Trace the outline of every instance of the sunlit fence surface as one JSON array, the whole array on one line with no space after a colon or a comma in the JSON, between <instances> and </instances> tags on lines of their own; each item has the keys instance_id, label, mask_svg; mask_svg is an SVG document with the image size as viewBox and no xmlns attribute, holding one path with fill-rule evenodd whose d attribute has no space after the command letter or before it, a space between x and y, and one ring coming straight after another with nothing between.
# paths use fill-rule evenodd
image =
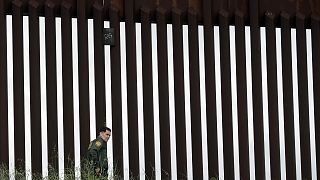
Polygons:
<instances>
[{"instance_id":1,"label":"sunlit fence surface","mask_svg":"<svg viewBox=\"0 0 320 180\"><path fill-rule=\"evenodd\" d=\"M81 161L85 156L89 142L96 138L96 129L105 125L112 129L112 137L108 144L109 170L115 169L123 179L135 178L140 179L208 179L212 178L227 179L317 179L320 163L320 19L315 16L307 18L301 14L292 17L284 12L278 17L269 12L264 15L265 26L261 27L253 21L247 27L245 18L241 13L234 16L222 10L215 25L206 19L203 25L198 25L197 14L191 10L187 12L187 24L182 19L182 11L172 10L168 24L166 12L156 11L156 22L151 21L150 11L142 8L139 24L129 17L122 21L116 8L110 8L107 21L102 7L98 5L93 6L93 19L88 19L79 11L77 19L71 15L71 7L65 2L59 7L62 16L56 17L55 12L57 6L47 3L44 7L44 17L38 14L40 6L35 3L29 3L27 17L22 12L22 6L19 0L12 3L13 15L6 15L0 6L0 138L1 163L9 167L9 172L13 173L16 167L31 172L38 172L48 177L50 166L58 167L60 178L64 177L66 167L75 169L75 176L80 177ZM103 28L114 28L115 46L103 45Z\"/></svg>"}]
</instances>

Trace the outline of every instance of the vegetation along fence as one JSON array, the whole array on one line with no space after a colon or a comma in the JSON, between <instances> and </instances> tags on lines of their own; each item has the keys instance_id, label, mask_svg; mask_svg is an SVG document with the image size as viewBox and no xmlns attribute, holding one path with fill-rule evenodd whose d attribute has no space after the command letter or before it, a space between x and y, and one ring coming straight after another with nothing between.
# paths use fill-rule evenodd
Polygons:
<instances>
[{"instance_id":1,"label":"vegetation along fence","mask_svg":"<svg viewBox=\"0 0 320 180\"><path fill-rule=\"evenodd\" d=\"M121 178L138 177L142 179L208 179L212 177L223 179L318 179L320 168L320 2L316 0L304 1L264 0L163 0L159 1L135 0L45 0L0 0L0 162L8 166L11 173L17 167L48 176L48 164L57 165L61 178L66 167L80 167L80 159L85 155L89 142L96 137L96 129L105 124L112 128L112 138L108 145L109 167L115 167ZM114 28L114 45L104 45L104 28ZM76 170L76 177L81 176Z\"/></svg>"}]
</instances>

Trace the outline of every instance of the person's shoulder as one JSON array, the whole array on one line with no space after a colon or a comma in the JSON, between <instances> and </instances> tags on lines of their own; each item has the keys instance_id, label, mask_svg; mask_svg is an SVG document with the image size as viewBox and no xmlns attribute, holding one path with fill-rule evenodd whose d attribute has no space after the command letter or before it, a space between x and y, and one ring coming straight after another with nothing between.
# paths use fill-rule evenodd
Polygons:
<instances>
[{"instance_id":1,"label":"person's shoulder","mask_svg":"<svg viewBox=\"0 0 320 180\"><path fill-rule=\"evenodd\" d=\"M90 146L92 146L88 148L90 148L99 150L102 146L103 145L103 141L102 143L101 140L98 138L90 142Z\"/></svg>"},{"instance_id":2,"label":"person's shoulder","mask_svg":"<svg viewBox=\"0 0 320 180\"><path fill-rule=\"evenodd\" d=\"M90 141L88 148L88 150L92 149L94 144L96 140L97 139Z\"/></svg>"}]
</instances>

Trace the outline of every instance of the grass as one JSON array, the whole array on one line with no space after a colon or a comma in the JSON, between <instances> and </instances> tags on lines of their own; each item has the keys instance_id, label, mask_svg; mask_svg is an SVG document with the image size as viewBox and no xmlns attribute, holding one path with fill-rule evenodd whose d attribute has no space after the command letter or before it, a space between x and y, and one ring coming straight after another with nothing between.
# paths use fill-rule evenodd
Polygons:
<instances>
[{"instance_id":1,"label":"grass","mask_svg":"<svg viewBox=\"0 0 320 180\"><path fill-rule=\"evenodd\" d=\"M30 173L23 169L17 168L16 168L15 172L10 174L9 171L8 166L3 164L0 164L0 180L9 179L9 177L13 177L14 176L16 180L26 180L26 174L30 175ZM53 165L49 163L48 170L48 177L43 178L41 172L32 173L32 179L35 180L59 180L59 169ZM89 162L87 160L83 160L81 164L81 175L82 179L91 180L102 180L107 178L101 178L95 177L92 169L93 169ZM64 179L67 180L75 180L75 173L77 169L74 168L74 163L67 164L64 170ZM115 174L113 178L112 179L116 180L120 180L120 176Z\"/></svg>"},{"instance_id":2,"label":"grass","mask_svg":"<svg viewBox=\"0 0 320 180\"><path fill-rule=\"evenodd\" d=\"M17 167L15 173L9 175L9 171L7 166L3 164L0 164L0 180L10 179L8 178L14 176L16 180L26 180L26 174L31 174L24 170ZM48 171L48 177L43 178L41 173L33 173L32 175L32 179L35 180L59 180L59 170L55 165L49 164ZM81 164L81 175L82 179L89 180L104 180L107 178L98 178L94 176L92 169L92 167L88 161L84 159ZM65 165L64 174L64 179L67 180L75 180L75 174L76 170L74 167L74 162L70 160L69 160L67 165ZM117 168L114 168L114 173L112 177L109 179L116 180L123 180L122 176L120 172ZM169 174L165 172L162 172L162 179L167 180L171 179ZM151 180L155 179L155 173L151 173L154 175L150 176L146 176L145 174L145 179L147 180ZM140 176L136 177L131 176L129 180L141 179L138 177ZM218 180L218 178L214 177L213 177L209 179L212 180Z\"/></svg>"}]
</instances>

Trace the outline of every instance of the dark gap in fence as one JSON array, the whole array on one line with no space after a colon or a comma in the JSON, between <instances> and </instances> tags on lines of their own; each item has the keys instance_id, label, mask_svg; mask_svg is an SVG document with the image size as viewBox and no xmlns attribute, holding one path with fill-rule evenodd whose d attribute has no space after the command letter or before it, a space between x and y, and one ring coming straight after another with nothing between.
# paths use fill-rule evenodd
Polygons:
<instances>
[{"instance_id":1,"label":"dark gap in fence","mask_svg":"<svg viewBox=\"0 0 320 180\"><path fill-rule=\"evenodd\" d=\"M150 18L151 14L149 9L143 8L141 11L141 27L142 49L142 67L143 89L143 98L144 120L144 128L145 160L145 172L147 177L155 177L154 171L155 165L155 153L154 130L154 121L153 98L153 90L152 67L152 54L151 31L151 23Z\"/></svg>"},{"instance_id":2,"label":"dark gap in fence","mask_svg":"<svg viewBox=\"0 0 320 180\"><path fill-rule=\"evenodd\" d=\"M188 28L189 50L189 69L190 85L190 89L191 125L192 147L192 154L193 172L193 176L198 179L203 179L202 145L201 122L200 94L200 82L199 59L199 44L197 18L197 14L195 10L189 8L188 15L188 24L189 24Z\"/></svg>"},{"instance_id":3,"label":"dark gap in fence","mask_svg":"<svg viewBox=\"0 0 320 180\"><path fill-rule=\"evenodd\" d=\"M214 42L212 18L211 13L212 13L211 4L211 0L203 0L203 13L204 35L204 45L205 67L205 73L206 95L206 99L207 129L208 167L208 173L210 178L218 176L218 155L217 130L216 107L216 98L215 75Z\"/></svg>"},{"instance_id":4,"label":"dark gap in fence","mask_svg":"<svg viewBox=\"0 0 320 180\"><path fill-rule=\"evenodd\" d=\"M174 77L174 81L175 103L175 108L176 140L176 146L177 168L177 179L187 179L187 168L186 139L185 140L186 133L186 129L184 128L186 124L185 121L185 102L184 95L185 97L184 88L184 71L183 66L184 68L183 55L183 46L182 23L182 11L176 8L172 10L173 28L173 45Z\"/></svg>"},{"instance_id":5,"label":"dark gap in fence","mask_svg":"<svg viewBox=\"0 0 320 180\"><path fill-rule=\"evenodd\" d=\"M231 88L231 84L230 49L230 40L229 31L230 33L229 26L230 15L227 11L222 10L219 15L219 22L220 44L220 52L221 86L222 108L222 115L223 137L223 143L224 165L225 179L234 179L234 168L233 139L233 131L232 126L233 128L232 117L232 105Z\"/></svg>"},{"instance_id":6,"label":"dark gap in fence","mask_svg":"<svg viewBox=\"0 0 320 180\"><path fill-rule=\"evenodd\" d=\"M138 132L138 127L137 94L137 81L136 58L136 43L135 24L133 16L134 14L134 4L133 0L125 0L124 3L125 22L126 52L127 89L127 97L128 119L128 130L129 152L129 159L130 175L136 178L139 174L139 155Z\"/></svg>"},{"instance_id":7,"label":"dark gap in fence","mask_svg":"<svg viewBox=\"0 0 320 180\"><path fill-rule=\"evenodd\" d=\"M268 102L269 124L270 155L271 175L271 179L281 179L280 166L280 155L279 132L279 122L278 101L277 70L276 39L275 24L277 20L275 16L270 12L266 12L265 20L266 22L266 50L267 58L266 56L267 76L267 80Z\"/></svg>"},{"instance_id":8,"label":"dark gap in fence","mask_svg":"<svg viewBox=\"0 0 320 180\"><path fill-rule=\"evenodd\" d=\"M251 53L252 85L253 107L253 112L254 134L254 139L255 161L255 171L256 179L265 179L265 166L264 161L265 163L264 150L264 135L263 122L262 92L261 57L261 42L260 38L259 17L259 2L255 0L249 0L250 27L251 43Z\"/></svg>"},{"instance_id":9,"label":"dark gap in fence","mask_svg":"<svg viewBox=\"0 0 320 180\"><path fill-rule=\"evenodd\" d=\"M299 108L299 120L300 130L301 164L301 174L303 179L311 179L311 169L310 142L310 138L309 131L310 133L309 122L309 113L308 108L309 110L308 97L308 87L307 64L306 40L306 34L305 25L306 19L303 14L298 13L296 16L296 22L297 30L296 28L297 47L298 81L298 86Z\"/></svg>"},{"instance_id":10,"label":"dark gap in fence","mask_svg":"<svg viewBox=\"0 0 320 180\"><path fill-rule=\"evenodd\" d=\"M294 122L293 99L292 69L292 61L291 38L291 33L290 24L291 18L288 13L283 12L281 15L281 38L282 60L282 66L283 88L283 97L284 119L285 147L286 153L285 151L286 157L286 177L289 179L296 179L296 170L295 149L295 145Z\"/></svg>"},{"instance_id":11,"label":"dark gap in fence","mask_svg":"<svg viewBox=\"0 0 320 180\"><path fill-rule=\"evenodd\" d=\"M237 87L237 96L238 118L239 154L240 169L240 173L241 179L250 179L249 153L248 130L248 118L247 87L246 64L246 42L244 20L245 22L244 14L238 11L235 15L235 32L236 54L236 65Z\"/></svg>"},{"instance_id":12,"label":"dark gap in fence","mask_svg":"<svg viewBox=\"0 0 320 180\"><path fill-rule=\"evenodd\" d=\"M98 3L94 3L93 7L94 25L94 61L95 83L95 96L96 118L96 127L97 129L101 127L106 125L106 107L105 74L105 59L104 55L103 34L103 29L104 25L103 18L103 7Z\"/></svg>"},{"instance_id":13,"label":"dark gap in fence","mask_svg":"<svg viewBox=\"0 0 320 180\"><path fill-rule=\"evenodd\" d=\"M74 150L75 152L74 143L74 106L73 102L74 98L73 93L73 58L72 51L73 53L72 44L72 24L71 11L72 7L70 3L64 2L61 7L61 11L62 19L61 17L62 43L62 67L63 89L63 116L64 148L64 156L65 168L67 169L72 167L74 160Z\"/></svg>"},{"instance_id":14,"label":"dark gap in fence","mask_svg":"<svg viewBox=\"0 0 320 180\"><path fill-rule=\"evenodd\" d=\"M157 47L158 63L157 61L158 67L158 78L159 100L159 117L160 139L160 148L161 164L162 178L169 178L171 174L171 165L170 142L170 124L169 119L169 98L168 75L168 61L167 30L166 17L167 11L162 8L158 8L156 13L157 19Z\"/></svg>"},{"instance_id":15,"label":"dark gap in fence","mask_svg":"<svg viewBox=\"0 0 320 180\"><path fill-rule=\"evenodd\" d=\"M46 37L45 35L46 47L46 73L47 105L47 121L48 143L48 161L54 168L58 167L58 138L57 115L57 87L56 64L56 27L55 23L54 10L56 6L50 2L47 2L45 6L45 31Z\"/></svg>"},{"instance_id":16,"label":"dark gap in fence","mask_svg":"<svg viewBox=\"0 0 320 180\"><path fill-rule=\"evenodd\" d=\"M315 119L314 117L315 123L315 130L316 148L317 160L316 158L318 176L320 176L320 124L320 97L317 92L320 92L320 70L319 72L320 66L320 17L314 14L311 18L311 24L312 30L311 28L312 34L312 51L313 57L312 55L313 65L313 83L314 89L313 87L314 99L314 107Z\"/></svg>"},{"instance_id":17,"label":"dark gap in fence","mask_svg":"<svg viewBox=\"0 0 320 180\"><path fill-rule=\"evenodd\" d=\"M15 164L17 168L24 170L25 168L24 164L25 156L25 140L23 137L25 130L25 125L24 120L25 116L24 107L24 79L23 44L23 28L22 3L20 0L12 1L12 6L14 14L12 18L13 22L12 21L13 27L12 25L13 37L13 68L14 104L14 135L15 139L14 143L15 147Z\"/></svg>"},{"instance_id":18,"label":"dark gap in fence","mask_svg":"<svg viewBox=\"0 0 320 180\"><path fill-rule=\"evenodd\" d=\"M90 141L90 121L89 98L89 80L88 57L88 25L86 17L87 9L86 5L86 1L77 1L77 18L78 40L78 69L79 75L78 73L79 81L79 100L80 134L80 142L81 144L80 149L80 153L83 158L86 153L88 145Z\"/></svg>"},{"instance_id":19,"label":"dark gap in fence","mask_svg":"<svg viewBox=\"0 0 320 180\"><path fill-rule=\"evenodd\" d=\"M30 1L29 4L29 35L30 41L29 39L30 69L30 96L31 124L31 137L32 141L31 142L32 172L41 172L42 168L42 162L39 156L42 152L41 139L41 103L40 80L40 51L39 28L39 15L38 17L39 4L35 1Z\"/></svg>"},{"instance_id":20,"label":"dark gap in fence","mask_svg":"<svg viewBox=\"0 0 320 180\"><path fill-rule=\"evenodd\" d=\"M119 11L115 7L111 6L109 10L110 16L110 27L115 29L115 35L114 33L115 41L115 46L110 46L111 60L111 83L112 105L112 129L113 143L114 163L114 167L118 174L122 177L123 171L123 158L122 154L123 150L122 129L122 109L121 102L122 104L121 87L121 74L120 51L120 32Z\"/></svg>"},{"instance_id":21,"label":"dark gap in fence","mask_svg":"<svg viewBox=\"0 0 320 180\"><path fill-rule=\"evenodd\" d=\"M0 126L3 127L8 127L8 104L7 73L7 45L6 20L6 16L4 10L4 3L2 0L0 3L0 39L2 39L2 43L0 43L0 97ZM2 128L0 132L0 146L5 148L0 148L0 164L3 163L6 165L9 163L8 152L8 140L8 128Z\"/></svg>"}]
</instances>

